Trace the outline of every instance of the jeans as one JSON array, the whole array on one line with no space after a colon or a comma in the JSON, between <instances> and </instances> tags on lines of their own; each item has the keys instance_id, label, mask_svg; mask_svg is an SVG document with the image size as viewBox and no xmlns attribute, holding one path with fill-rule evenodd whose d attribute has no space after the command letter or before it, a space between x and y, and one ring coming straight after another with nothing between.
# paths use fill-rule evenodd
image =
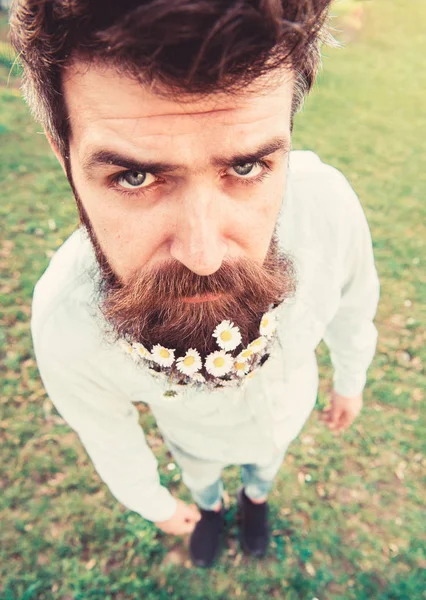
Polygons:
<instances>
[{"instance_id":1,"label":"jeans","mask_svg":"<svg viewBox=\"0 0 426 600\"><path fill-rule=\"evenodd\" d=\"M163 436L164 442L169 449L182 471L182 481L188 487L194 500L199 507L205 510L213 510L222 499L224 488L222 478L222 471L227 465L226 463L200 459L186 452ZM287 447L278 450L269 463L264 465L252 464L240 464L241 479L247 496L253 500L264 500L273 485L275 476L279 470L287 451Z\"/></svg>"}]
</instances>

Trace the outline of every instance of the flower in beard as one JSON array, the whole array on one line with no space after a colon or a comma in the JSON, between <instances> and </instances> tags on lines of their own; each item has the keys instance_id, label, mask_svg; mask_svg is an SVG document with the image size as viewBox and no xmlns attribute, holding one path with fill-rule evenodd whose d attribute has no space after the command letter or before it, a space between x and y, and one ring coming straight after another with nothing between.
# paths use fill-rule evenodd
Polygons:
<instances>
[{"instance_id":1,"label":"flower in beard","mask_svg":"<svg viewBox=\"0 0 426 600\"><path fill-rule=\"evenodd\" d=\"M119 339L119 344L122 350L127 354L136 362L138 361L138 356L134 348L130 343L125 340L121 339L120 341Z\"/></svg>"},{"instance_id":2,"label":"flower in beard","mask_svg":"<svg viewBox=\"0 0 426 600\"><path fill-rule=\"evenodd\" d=\"M219 346L223 349L227 351L231 351L235 349L241 342L241 335L238 327L234 326L234 323L227 320L223 320L215 329L213 335L216 339Z\"/></svg>"},{"instance_id":3,"label":"flower in beard","mask_svg":"<svg viewBox=\"0 0 426 600\"><path fill-rule=\"evenodd\" d=\"M262 336L257 338L250 343L247 348L251 350L256 353L260 352L265 348L267 344L267 338Z\"/></svg>"},{"instance_id":4,"label":"flower in beard","mask_svg":"<svg viewBox=\"0 0 426 600\"><path fill-rule=\"evenodd\" d=\"M187 352L184 357L177 358L176 362L176 366L179 371L185 375L192 376L201 369L202 365L201 358L197 350L191 348Z\"/></svg>"},{"instance_id":5,"label":"flower in beard","mask_svg":"<svg viewBox=\"0 0 426 600\"><path fill-rule=\"evenodd\" d=\"M135 342L135 343L131 344L136 354L140 357L146 359L152 359L151 353L147 350L143 344Z\"/></svg>"},{"instance_id":6,"label":"flower in beard","mask_svg":"<svg viewBox=\"0 0 426 600\"><path fill-rule=\"evenodd\" d=\"M235 373L238 377L242 377L247 374L248 370L249 370L249 366L248 362L239 361L235 361L233 367L233 369Z\"/></svg>"},{"instance_id":7,"label":"flower in beard","mask_svg":"<svg viewBox=\"0 0 426 600\"><path fill-rule=\"evenodd\" d=\"M229 354L223 351L215 351L207 356L205 363L205 367L208 373L214 376L219 377L223 376L230 372L233 366L233 357Z\"/></svg>"},{"instance_id":8,"label":"flower in beard","mask_svg":"<svg viewBox=\"0 0 426 600\"><path fill-rule=\"evenodd\" d=\"M253 355L254 354L254 350L248 347L245 349L237 356L236 360L239 362L245 362L249 360Z\"/></svg>"},{"instance_id":9,"label":"flower in beard","mask_svg":"<svg viewBox=\"0 0 426 600\"><path fill-rule=\"evenodd\" d=\"M276 319L274 315L270 312L264 314L261 320L260 327L260 332L262 336L271 337L274 332L276 328Z\"/></svg>"},{"instance_id":10,"label":"flower in beard","mask_svg":"<svg viewBox=\"0 0 426 600\"><path fill-rule=\"evenodd\" d=\"M174 359L174 350L166 348L157 343L153 348L151 354L152 358L155 362L161 366L166 367L172 366Z\"/></svg>"}]
</instances>

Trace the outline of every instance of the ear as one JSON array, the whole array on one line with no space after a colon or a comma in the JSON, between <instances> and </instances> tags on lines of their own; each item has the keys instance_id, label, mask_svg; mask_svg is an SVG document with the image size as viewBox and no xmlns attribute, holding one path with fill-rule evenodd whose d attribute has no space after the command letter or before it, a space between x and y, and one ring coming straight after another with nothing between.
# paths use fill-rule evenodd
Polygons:
<instances>
[{"instance_id":1,"label":"ear","mask_svg":"<svg viewBox=\"0 0 426 600\"><path fill-rule=\"evenodd\" d=\"M66 171L63 157L59 150L59 149L55 141L52 137L50 133L45 129L45 134L50 146L59 162L65 174L66 174Z\"/></svg>"}]
</instances>

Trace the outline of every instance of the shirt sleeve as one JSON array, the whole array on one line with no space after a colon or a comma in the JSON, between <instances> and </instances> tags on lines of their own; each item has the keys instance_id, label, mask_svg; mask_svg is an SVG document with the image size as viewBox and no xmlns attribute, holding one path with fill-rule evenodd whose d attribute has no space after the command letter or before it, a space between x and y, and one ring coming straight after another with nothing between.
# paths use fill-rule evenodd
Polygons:
<instances>
[{"instance_id":1,"label":"shirt sleeve","mask_svg":"<svg viewBox=\"0 0 426 600\"><path fill-rule=\"evenodd\" d=\"M367 371L373 359L377 345L378 333L373 321L377 310L380 294L380 284L375 266L371 235L366 217L359 199L345 179L344 201L344 220L340 232L343 261L341 273L341 297L338 310L327 326L323 338L330 351L330 357L334 370L333 381L335 391L344 396L354 396L362 393L367 379Z\"/></svg>"},{"instance_id":2,"label":"shirt sleeve","mask_svg":"<svg viewBox=\"0 0 426 600\"><path fill-rule=\"evenodd\" d=\"M39 370L46 390L52 402L60 414L79 437L101 479L106 483L114 497L127 508L152 521L161 521L169 519L175 512L176 500L165 487L160 484L157 461L147 443L142 429L139 424L139 414L135 406L126 396L111 388L100 372L97 364L86 358L63 355L57 344L54 352L49 328L44 327L41 334L35 335L33 327L33 340ZM96 357L99 362L103 357Z\"/></svg>"}]
</instances>

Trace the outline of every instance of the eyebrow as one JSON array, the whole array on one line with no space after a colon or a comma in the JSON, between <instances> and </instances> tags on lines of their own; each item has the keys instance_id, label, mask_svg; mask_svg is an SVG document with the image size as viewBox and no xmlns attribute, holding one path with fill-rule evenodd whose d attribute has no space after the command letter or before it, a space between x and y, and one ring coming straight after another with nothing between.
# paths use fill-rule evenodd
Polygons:
<instances>
[{"instance_id":1,"label":"eyebrow","mask_svg":"<svg viewBox=\"0 0 426 600\"><path fill-rule=\"evenodd\" d=\"M123 155L115 151L105 149L103 150L97 150L93 152L83 160L82 167L84 171L89 178L96 167L106 166L117 166L122 167L131 171L144 172L148 172L154 175L175 171L182 168L182 165L168 163L160 161L142 160L137 160L129 156ZM227 157L213 157L211 161L214 166L219 167L230 167L236 165L240 165L257 162L264 157L279 151L286 155L290 149L290 143L288 139L284 137L274 137L257 148L252 151L240 153Z\"/></svg>"}]
</instances>

